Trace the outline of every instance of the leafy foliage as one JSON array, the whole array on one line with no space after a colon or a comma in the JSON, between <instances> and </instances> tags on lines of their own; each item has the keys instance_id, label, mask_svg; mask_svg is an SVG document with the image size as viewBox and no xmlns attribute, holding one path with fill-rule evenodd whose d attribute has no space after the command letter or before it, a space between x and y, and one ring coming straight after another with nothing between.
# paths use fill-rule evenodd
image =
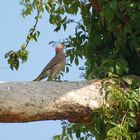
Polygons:
<instances>
[{"instance_id":1,"label":"leafy foliage","mask_svg":"<svg viewBox=\"0 0 140 140\"><path fill-rule=\"evenodd\" d=\"M19 59L21 59L23 64L24 63L27 61L28 57L28 50L27 52L26 47L27 46L23 45L21 46L21 50L19 50L16 52L15 52L11 50L7 53L5 54L5 58L8 58L8 64L10 64L10 68L13 70L15 67L16 71L19 67Z\"/></svg>"},{"instance_id":2,"label":"leafy foliage","mask_svg":"<svg viewBox=\"0 0 140 140\"><path fill-rule=\"evenodd\" d=\"M22 5L26 8L22 10L22 16L24 17L29 15L32 14L34 8L34 11L36 8L37 12L37 15L35 17L35 23L31 29L30 28L29 33L26 38L26 43L25 43L21 45L21 49L17 51L10 50L9 52L5 54L5 58L9 59L8 60L8 64L9 64L11 69L13 70L14 69L18 70L20 62L19 60L21 59L22 63L25 63L27 61L29 52L27 51L27 47L31 41L37 41L39 37L40 33L36 28L37 28L37 26L38 22L41 17L41 13L43 12L43 9L41 1L37 1L35 0L32 2L29 0L21 0L21 5Z\"/></svg>"},{"instance_id":3,"label":"leafy foliage","mask_svg":"<svg viewBox=\"0 0 140 140\"><path fill-rule=\"evenodd\" d=\"M75 138L82 140L85 140L92 139L92 137L94 137L90 132L88 127L84 126L80 124L75 124L77 125L73 124L70 124L70 123L66 121L62 121L63 130L61 135L58 135L54 136L54 140L63 140L61 139L67 140L71 140L71 139L73 140Z\"/></svg>"}]
</instances>

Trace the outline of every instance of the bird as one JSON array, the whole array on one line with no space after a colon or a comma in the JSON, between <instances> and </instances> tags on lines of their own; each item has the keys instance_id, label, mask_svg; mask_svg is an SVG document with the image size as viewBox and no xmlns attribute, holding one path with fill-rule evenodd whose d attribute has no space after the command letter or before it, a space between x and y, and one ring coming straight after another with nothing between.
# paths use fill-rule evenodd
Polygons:
<instances>
[{"instance_id":1,"label":"bird","mask_svg":"<svg viewBox=\"0 0 140 140\"><path fill-rule=\"evenodd\" d=\"M64 49L64 45L62 44L58 44L55 49L55 53L56 53L55 55L51 60L42 71L38 77L33 80L34 81L40 81L46 78L47 77L49 78L50 76L53 80L53 77L56 81L57 77L63 69L66 63L66 59L65 54L63 50Z\"/></svg>"}]
</instances>

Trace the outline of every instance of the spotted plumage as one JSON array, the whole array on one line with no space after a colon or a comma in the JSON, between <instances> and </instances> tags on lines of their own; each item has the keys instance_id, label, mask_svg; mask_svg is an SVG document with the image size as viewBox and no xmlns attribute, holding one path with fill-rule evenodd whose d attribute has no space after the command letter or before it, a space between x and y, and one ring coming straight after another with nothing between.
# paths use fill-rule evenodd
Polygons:
<instances>
[{"instance_id":1,"label":"spotted plumage","mask_svg":"<svg viewBox=\"0 0 140 140\"><path fill-rule=\"evenodd\" d=\"M64 45L60 44L56 46L56 53L54 57L53 59L52 57L52 59L43 70L39 76L35 79L32 81L40 81L45 78L47 77L51 77L56 79L56 78L60 73L64 67L66 62L66 60L65 55L63 51Z\"/></svg>"}]
</instances>

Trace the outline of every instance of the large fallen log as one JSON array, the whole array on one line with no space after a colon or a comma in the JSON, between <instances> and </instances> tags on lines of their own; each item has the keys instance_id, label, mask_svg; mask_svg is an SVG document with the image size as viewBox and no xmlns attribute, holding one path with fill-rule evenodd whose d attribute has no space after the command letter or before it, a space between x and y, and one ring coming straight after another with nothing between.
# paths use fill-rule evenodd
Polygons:
<instances>
[{"instance_id":1,"label":"large fallen log","mask_svg":"<svg viewBox=\"0 0 140 140\"><path fill-rule=\"evenodd\" d=\"M93 110L102 106L104 101L104 94L102 89L102 85L100 80L92 80L94 81L66 82L29 82L7 83L1 83L0 86L0 122L27 122L43 120L68 120L71 122L89 122L91 118L92 112Z\"/></svg>"}]
</instances>

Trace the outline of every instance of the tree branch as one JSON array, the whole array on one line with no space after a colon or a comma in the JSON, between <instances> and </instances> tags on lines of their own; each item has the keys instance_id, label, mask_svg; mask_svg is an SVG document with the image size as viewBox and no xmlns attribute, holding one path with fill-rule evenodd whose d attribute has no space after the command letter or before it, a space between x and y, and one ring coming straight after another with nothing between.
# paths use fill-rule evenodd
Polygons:
<instances>
[{"instance_id":1,"label":"tree branch","mask_svg":"<svg viewBox=\"0 0 140 140\"><path fill-rule=\"evenodd\" d=\"M104 99L104 95L102 91L102 85L100 80L91 80L93 81L73 82L33 82L5 83L1 83L0 86L0 122L27 122L43 120L63 120L67 119L71 122L82 122L86 123L90 121L92 113L93 110L102 106L103 104Z\"/></svg>"}]
</instances>

